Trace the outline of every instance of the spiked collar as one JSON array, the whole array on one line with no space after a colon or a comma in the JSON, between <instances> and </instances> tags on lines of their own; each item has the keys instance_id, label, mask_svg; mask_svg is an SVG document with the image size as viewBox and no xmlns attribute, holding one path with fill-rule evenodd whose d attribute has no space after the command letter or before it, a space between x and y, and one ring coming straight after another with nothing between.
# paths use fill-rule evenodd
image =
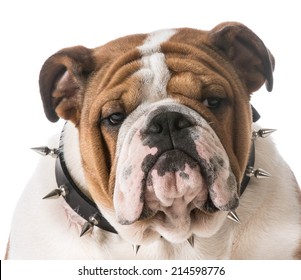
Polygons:
<instances>
[{"instance_id":1,"label":"spiked collar","mask_svg":"<svg viewBox=\"0 0 301 280\"><path fill-rule=\"evenodd\" d=\"M44 156L48 155L56 158L55 173L57 185L58 187L45 196L43 199L63 197L69 206L80 216L86 221L82 229L81 236L91 231L94 226L106 231L117 234L117 232L109 222L105 218L99 210L94 202L87 197L80 189L71 177L65 162L63 148L63 132L60 139L60 145L59 149L51 149L44 146L43 147L31 148L35 151ZM255 157L255 147L254 140L259 137L264 138L274 132L274 129L261 129L253 133L249 159L240 188L240 196L243 194L249 183L251 177L262 178L270 177L269 173L261 169L254 169ZM240 221L235 211L230 211L227 217L235 222L240 223ZM252 105L252 112L253 122L255 122L261 117Z\"/></svg>"},{"instance_id":2,"label":"spiked collar","mask_svg":"<svg viewBox=\"0 0 301 280\"><path fill-rule=\"evenodd\" d=\"M62 150L60 148L56 161L55 172L57 184L62 192L62 195L67 203L76 213L86 220L86 222L81 232L81 236L91 229L96 226L102 229L114 233L118 233L110 224L101 213L98 209L95 203L88 198L78 187L70 175L64 159L64 155Z\"/></svg>"},{"instance_id":3,"label":"spiked collar","mask_svg":"<svg viewBox=\"0 0 301 280\"><path fill-rule=\"evenodd\" d=\"M117 234L117 232L114 228L105 218L101 213L94 202L83 193L74 181L68 170L65 160L64 153L64 144L63 142L64 128L61 134L60 139L59 149L51 149L45 146L36 148L31 148L35 151L44 156L48 155L56 158L55 169L56 182L58 187L46 195L43 199L54 199L58 198L62 196L70 207L80 216L86 221L79 236L86 234L92 230L94 226L109 232Z\"/></svg>"}]
</instances>

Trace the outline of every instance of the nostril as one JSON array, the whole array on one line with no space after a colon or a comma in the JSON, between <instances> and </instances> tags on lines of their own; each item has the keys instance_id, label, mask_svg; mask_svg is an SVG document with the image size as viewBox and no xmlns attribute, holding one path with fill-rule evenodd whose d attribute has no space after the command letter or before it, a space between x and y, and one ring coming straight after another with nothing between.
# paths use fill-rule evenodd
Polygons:
<instances>
[{"instance_id":1,"label":"nostril","mask_svg":"<svg viewBox=\"0 0 301 280\"><path fill-rule=\"evenodd\" d=\"M192 124L188 119L183 116L182 116L178 118L177 118L174 123L174 128L177 130L179 130L193 126L192 125Z\"/></svg>"},{"instance_id":2,"label":"nostril","mask_svg":"<svg viewBox=\"0 0 301 280\"><path fill-rule=\"evenodd\" d=\"M168 133L168 122L167 117L165 113L161 113L153 118L148 124L145 131L147 133L145 134L154 135L164 134Z\"/></svg>"},{"instance_id":3,"label":"nostril","mask_svg":"<svg viewBox=\"0 0 301 280\"><path fill-rule=\"evenodd\" d=\"M163 127L158 123L152 123L148 128L148 133L154 134L158 134L162 132L163 131Z\"/></svg>"}]
</instances>

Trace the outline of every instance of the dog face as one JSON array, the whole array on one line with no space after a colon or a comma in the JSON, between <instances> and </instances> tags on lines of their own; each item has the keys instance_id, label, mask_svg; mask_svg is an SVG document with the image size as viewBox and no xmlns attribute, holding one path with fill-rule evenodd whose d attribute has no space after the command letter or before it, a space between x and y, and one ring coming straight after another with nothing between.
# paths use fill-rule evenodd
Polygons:
<instances>
[{"instance_id":1,"label":"dog face","mask_svg":"<svg viewBox=\"0 0 301 280\"><path fill-rule=\"evenodd\" d=\"M77 47L62 50L48 59L41 70L40 81L41 94L46 114L51 121L55 121L60 117L73 122L78 129L82 164L90 193L93 199L119 233L133 242L140 244L150 239L163 237L172 242L183 242L193 234L200 236L209 236L215 233L224 222L227 212L237 208L239 201L239 187L247 163L251 139L251 114L249 100L251 93L255 91L266 81L268 90L272 89L273 58L260 39L249 28L237 23L224 23L207 32L193 29L162 30L148 35L135 35L121 38L96 49Z\"/></svg>"}]
</instances>

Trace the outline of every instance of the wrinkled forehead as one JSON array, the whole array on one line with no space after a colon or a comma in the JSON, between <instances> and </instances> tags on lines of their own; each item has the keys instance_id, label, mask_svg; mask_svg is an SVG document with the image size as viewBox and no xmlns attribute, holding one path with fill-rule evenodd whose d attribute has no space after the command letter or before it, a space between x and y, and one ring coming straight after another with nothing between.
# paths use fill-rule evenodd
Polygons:
<instances>
[{"instance_id":1,"label":"wrinkled forehead","mask_svg":"<svg viewBox=\"0 0 301 280\"><path fill-rule=\"evenodd\" d=\"M114 41L105 46L105 52L109 57L108 61L109 67L105 69L105 73L101 70L97 80L102 80L101 88L99 89L108 91L113 90L115 92L122 88L122 84L129 86L129 84L139 88L144 85L147 85L149 89L148 92L164 92L165 90L166 83L169 77L169 72L166 64L165 55L160 47L164 42L168 42L178 31L173 29L155 31L150 34L137 37L136 35L131 36ZM100 54L104 53L104 51L101 47ZM135 83L134 79L139 82L139 84ZM128 82L131 78L131 83Z\"/></svg>"},{"instance_id":2,"label":"wrinkled forehead","mask_svg":"<svg viewBox=\"0 0 301 280\"><path fill-rule=\"evenodd\" d=\"M164 42L169 40L176 32L175 30L163 30L151 34L147 37L143 45L138 47L138 49L142 57L141 62L141 69L135 75L142 81L142 85L144 88L142 91L145 95L143 99L147 99L146 97L154 98L155 99L159 98L163 98L167 96L166 88L168 80L170 79L170 73L165 60L165 55L161 51L161 44Z\"/></svg>"},{"instance_id":3,"label":"wrinkled forehead","mask_svg":"<svg viewBox=\"0 0 301 280\"><path fill-rule=\"evenodd\" d=\"M97 94L103 104L112 100L122 100L125 105L129 107L128 112L132 111L138 105L144 102L153 102L161 100L168 97L172 94L189 95L189 98L199 98L200 94L201 88L222 94L231 93L230 87L227 81L229 77L225 77L225 73L229 71L223 71L216 58L202 49L204 39L204 32L196 30L184 29L170 29L168 30L162 30L134 39L128 38L126 41L119 42L119 47L115 58L110 58L110 66L106 69L105 73L101 72L95 79L97 82L102 81L98 87ZM119 50L121 44L125 44L123 53ZM193 37L199 37L198 41L193 41ZM134 45L130 44L134 40Z\"/></svg>"}]
</instances>

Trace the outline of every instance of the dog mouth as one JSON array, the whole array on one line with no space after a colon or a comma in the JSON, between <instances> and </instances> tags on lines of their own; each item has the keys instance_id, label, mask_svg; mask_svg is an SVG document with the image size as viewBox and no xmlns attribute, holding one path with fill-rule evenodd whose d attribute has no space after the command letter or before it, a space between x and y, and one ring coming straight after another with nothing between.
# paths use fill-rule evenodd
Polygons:
<instances>
[{"instance_id":1,"label":"dog mouth","mask_svg":"<svg viewBox=\"0 0 301 280\"><path fill-rule=\"evenodd\" d=\"M149 218L160 212L160 217L164 212L171 220L180 217L188 217L193 209L201 209L206 212L210 213L218 211L218 210L211 201L208 187L213 180L211 167L207 165L204 161L194 159L185 152L175 149L163 153L157 157L154 156L146 158L143 168L146 175L144 181L144 208L139 219Z\"/></svg>"}]
</instances>

